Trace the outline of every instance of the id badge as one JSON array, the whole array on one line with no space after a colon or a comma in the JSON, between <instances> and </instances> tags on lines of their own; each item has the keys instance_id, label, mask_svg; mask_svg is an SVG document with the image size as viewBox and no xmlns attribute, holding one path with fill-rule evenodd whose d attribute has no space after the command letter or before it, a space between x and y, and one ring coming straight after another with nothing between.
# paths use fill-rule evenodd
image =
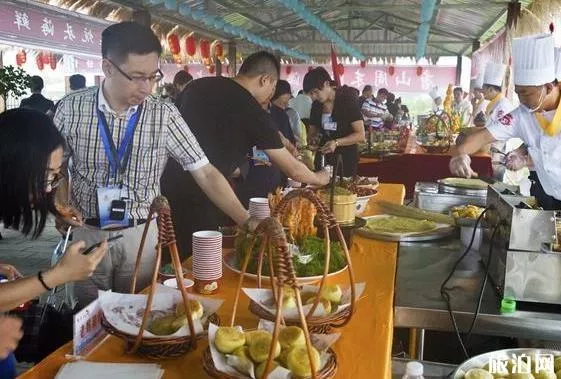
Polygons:
<instances>
[{"instance_id":1,"label":"id badge","mask_svg":"<svg viewBox=\"0 0 561 379\"><path fill-rule=\"evenodd\" d=\"M268 155L262 150L258 150L256 146L254 146L252 150L253 156L255 158L259 159L259 161L254 161L254 165L257 166L262 166L266 165L266 164L262 162L269 162L270 164L270 159Z\"/></svg>"},{"instance_id":2,"label":"id badge","mask_svg":"<svg viewBox=\"0 0 561 379\"><path fill-rule=\"evenodd\" d=\"M337 129L337 123L332 121L328 121L323 124L323 129L327 131L336 131Z\"/></svg>"},{"instance_id":3,"label":"id badge","mask_svg":"<svg viewBox=\"0 0 561 379\"><path fill-rule=\"evenodd\" d=\"M101 187L97 189L97 193L98 211L101 229L119 227L129 227L129 214L127 204L123 199L121 195L121 189L117 187Z\"/></svg>"}]
</instances>

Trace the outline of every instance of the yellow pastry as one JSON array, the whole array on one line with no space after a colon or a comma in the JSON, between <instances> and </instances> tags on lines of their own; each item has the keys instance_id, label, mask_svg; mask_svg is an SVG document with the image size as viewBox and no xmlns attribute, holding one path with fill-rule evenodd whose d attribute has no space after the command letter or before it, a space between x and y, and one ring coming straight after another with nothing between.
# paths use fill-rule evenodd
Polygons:
<instances>
[{"instance_id":1,"label":"yellow pastry","mask_svg":"<svg viewBox=\"0 0 561 379\"><path fill-rule=\"evenodd\" d=\"M339 285L325 285L322 289L321 294L320 292L320 297L329 301L337 305L340 304L342 296L342 291Z\"/></svg>"},{"instance_id":2,"label":"yellow pastry","mask_svg":"<svg viewBox=\"0 0 561 379\"><path fill-rule=\"evenodd\" d=\"M245 336L246 342L247 345L251 345L253 341L254 340L260 337L266 336L272 336L271 333L261 329L257 330L255 330L244 332Z\"/></svg>"},{"instance_id":3,"label":"yellow pastry","mask_svg":"<svg viewBox=\"0 0 561 379\"><path fill-rule=\"evenodd\" d=\"M161 318L156 319L151 322L148 328L150 332L156 335L169 335L174 333L178 328L174 328L172 324L175 320L176 317L173 315L169 316L165 316Z\"/></svg>"},{"instance_id":4,"label":"yellow pastry","mask_svg":"<svg viewBox=\"0 0 561 379\"><path fill-rule=\"evenodd\" d=\"M252 359L255 363L260 363L265 361L268 359L270 347L272 342L272 338L271 334L266 336L261 336L254 338L252 342L249 346L249 352ZM273 359L277 358L280 354L281 350L281 346L277 340L273 356Z\"/></svg>"},{"instance_id":5,"label":"yellow pastry","mask_svg":"<svg viewBox=\"0 0 561 379\"><path fill-rule=\"evenodd\" d=\"M322 298L320 298L319 301L320 305L321 303L326 313L329 314L331 313L332 307L331 303L329 300ZM316 296L309 298L306 303L307 304L313 304L314 300L315 302Z\"/></svg>"},{"instance_id":6,"label":"yellow pastry","mask_svg":"<svg viewBox=\"0 0 561 379\"><path fill-rule=\"evenodd\" d=\"M464 379L494 379L493 375L487 371L483 369L478 368L474 368L469 370L464 377Z\"/></svg>"},{"instance_id":7,"label":"yellow pastry","mask_svg":"<svg viewBox=\"0 0 561 379\"><path fill-rule=\"evenodd\" d=\"M293 309L297 308L297 305L296 300L294 296L283 296L282 303L282 309L285 310L289 309Z\"/></svg>"},{"instance_id":8,"label":"yellow pastry","mask_svg":"<svg viewBox=\"0 0 561 379\"><path fill-rule=\"evenodd\" d=\"M308 353L306 345L293 348L288 354L287 359L287 367L295 376L302 377L306 377L311 376L312 370ZM320 356L317 350L313 347L311 347L311 353L313 365L317 373L320 368Z\"/></svg>"},{"instance_id":9,"label":"yellow pastry","mask_svg":"<svg viewBox=\"0 0 561 379\"><path fill-rule=\"evenodd\" d=\"M199 301L195 300L189 300L188 302L192 317L193 320L199 319L202 317L204 310L202 305ZM183 302L179 302L176 306L175 312L177 316L181 316L185 314L185 309L184 304Z\"/></svg>"},{"instance_id":10,"label":"yellow pastry","mask_svg":"<svg viewBox=\"0 0 561 379\"><path fill-rule=\"evenodd\" d=\"M279 334L279 342L282 349L290 349L294 347L301 346L305 345L306 343L304 332L300 327L294 326L289 326L282 329Z\"/></svg>"},{"instance_id":11,"label":"yellow pastry","mask_svg":"<svg viewBox=\"0 0 561 379\"><path fill-rule=\"evenodd\" d=\"M243 332L234 327L219 327L216 333L214 342L216 347L218 351L224 354L231 354L235 350L245 344L246 340Z\"/></svg>"}]
</instances>

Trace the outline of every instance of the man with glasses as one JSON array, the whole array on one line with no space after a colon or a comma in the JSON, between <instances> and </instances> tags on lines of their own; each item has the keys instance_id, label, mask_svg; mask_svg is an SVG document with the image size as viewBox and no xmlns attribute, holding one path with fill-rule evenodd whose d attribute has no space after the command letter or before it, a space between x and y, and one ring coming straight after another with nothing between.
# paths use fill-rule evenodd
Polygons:
<instances>
[{"instance_id":1,"label":"man with glasses","mask_svg":"<svg viewBox=\"0 0 561 379\"><path fill-rule=\"evenodd\" d=\"M111 246L109 252L90 279L76 284L76 294L82 307L97 297L97 289L129 292L140 242L146 222L156 222L147 219L151 202L160 192L159 180L169 156L179 163L183 170L189 171L195 182L215 205L242 226L248 219L248 214L236 197L223 175L211 164L175 106L151 96L153 86L164 77L158 66L162 50L159 40L149 28L133 22L123 22L107 27L102 34L102 67L105 77L100 87L94 87L71 94L62 99L55 116L55 123L67 141L67 148L73 162L70 172L72 178L71 203L81 214L76 217L84 222L74 232L74 239L86 241L87 246L119 233L124 236ZM155 263L154 247L157 243L157 226L152 224L147 236L137 284L137 291L149 284ZM58 194L62 199L65 191L58 190ZM50 185L59 184L57 178Z\"/></svg>"},{"instance_id":2,"label":"man with glasses","mask_svg":"<svg viewBox=\"0 0 561 379\"><path fill-rule=\"evenodd\" d=\"M502 117L489 120L486 127L469 136L456 150L450 162L450 169L453 174L469 178L475 174L470 166L470 158L468 154L474 153L484 146L495 141L503 141L513 138L521 138L525 145L507 154L505 161L506 168L516 171L526 165L533 166L537 174L531 192L544 209L561 209L561 89L558 81L561 77L561 62L559 52L554 49L554 36L542 34L513 40L512 47L513 66L515 90L521 103L519 107Z\"/></svg>"}]
</instances>

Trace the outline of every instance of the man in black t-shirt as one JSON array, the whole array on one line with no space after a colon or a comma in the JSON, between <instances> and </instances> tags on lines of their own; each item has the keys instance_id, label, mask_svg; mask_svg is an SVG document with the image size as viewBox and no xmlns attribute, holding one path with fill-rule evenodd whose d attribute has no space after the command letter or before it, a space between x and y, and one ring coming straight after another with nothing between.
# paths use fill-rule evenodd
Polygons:
<instances>
[{"instance_id":1,"label":"man in black t-shirt","mask_svg":"<svg viewBox=\"0 0 561 379\"><path fill-rule=\"evenodd\" d=\"M310 171L284 148L277 127L270 115L259 105L268 103L273 95L280 75L280 66L276 56L266 52L258 52L248 57L242 65L237 76L233 79L221 77L209 77L195 80L186 87L181 96L180 111L210 161L225 177L231 177L234 172L247 161L247 152L254 148L264 153L264 157L276 165L288 176L297 181L317 185L328 184L329 174L324 170L315 173ZM191 250L190 242L192 233L197 230L214 229L221 225L231 224L226 216L212 204L200 190L189 175L185 175L176 162L170 160L162 178L162 192L170 199L180 249L184 254Z\"/></svg>"},{"instance_id":2,"label":"man in black t-shirt","mask_svg":"<svg viewBox=\"0 0 561 379\"><path fill-rule=\"evenodd\" d=\"M29 97L21 101L20 106L22 108L29 108L37 110L43 113L53 112L54 108L54 102L44 97L41 93L43 89L44 85L43 79L39 76L32 76L30 80L30 87L32 95Z\"/></svg>"}]
</instances>

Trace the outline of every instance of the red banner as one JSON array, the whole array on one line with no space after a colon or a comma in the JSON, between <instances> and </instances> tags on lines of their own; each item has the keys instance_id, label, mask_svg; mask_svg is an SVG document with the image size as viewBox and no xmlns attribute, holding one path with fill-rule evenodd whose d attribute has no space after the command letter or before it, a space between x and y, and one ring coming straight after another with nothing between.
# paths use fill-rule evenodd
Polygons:
<instances>
[{"instance_id":1,"label":"red banner","mask_svg":"<svg viewBox=\"0 0 561 379\"><path fill-rule=\"evenodd\" d=\"M101 33L108 24L101 21L97 22L83 17L63 13L30 4L20 5L16 3L8 3L3 1L0 10L0 39L19 45L32 45L43 46L47 49L75 51L95 55L101 55Z\"/></svg>"}]
</instances>

